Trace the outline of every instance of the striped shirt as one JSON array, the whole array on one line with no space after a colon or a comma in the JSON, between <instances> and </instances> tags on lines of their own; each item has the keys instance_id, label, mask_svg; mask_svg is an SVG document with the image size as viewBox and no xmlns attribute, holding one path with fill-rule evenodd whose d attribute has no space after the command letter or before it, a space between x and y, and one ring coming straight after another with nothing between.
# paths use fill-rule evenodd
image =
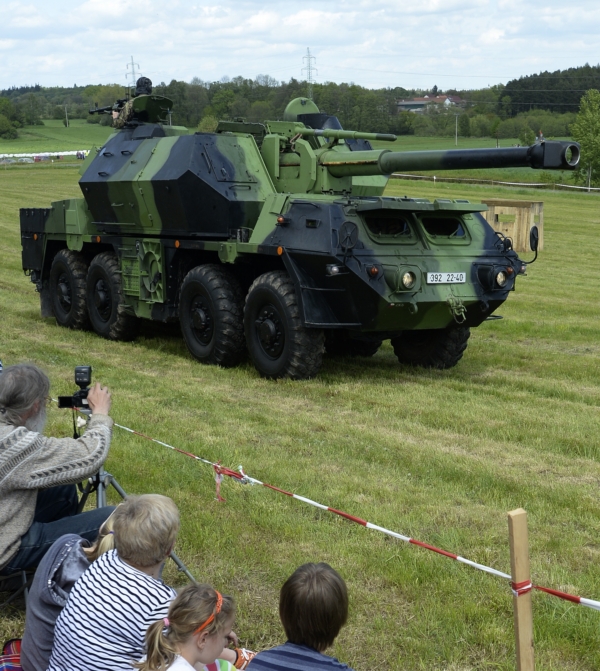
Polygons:
<instances>
[{"instance_id":1,"label":"striped shirt","mask_svg":"<svg viewBox=\"0 0 600 671\"><path fill-rule=\"evenodd\" d=\"M323 654L307 646L294 644L288 641L284 645L260 652L253 658L247 667L247 671L353 671L346 664L340 663L337 659Z\"/></svg>"},{"instance_id":2,"label":"striped shirt","mask_svg":"<svg viewBox=\"0 0 600 671\"><path fill-rule=\"evenodd\" d=\"M132 671L132 662L139 661L144 653L144 636L149 625L167 615L170 602L176 595L175 591L160 581L128 565L119 558L115 549L100 556L74 585L66 605L56 623L54 643L48 671Z\"/></svg>"}]
</instances>

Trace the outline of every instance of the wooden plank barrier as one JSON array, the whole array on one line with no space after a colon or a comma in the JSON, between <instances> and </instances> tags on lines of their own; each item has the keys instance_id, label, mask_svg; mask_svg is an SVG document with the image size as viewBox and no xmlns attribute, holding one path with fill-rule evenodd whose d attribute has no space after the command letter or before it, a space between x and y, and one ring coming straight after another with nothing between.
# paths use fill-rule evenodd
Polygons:
<instances>
[{"instance_id":1,"label":"wooden plank barrier","mask_svg":"<svg viewBox=\"0 0 600 671\"><path fill-rule=\"evenodd\" d=\"M498 199L482 199L482 203L488 205L488 211L482 213L488 222L495 230L512 239L514 250L518 252L527 252L531 251L529 243L529 233L532 226L537 225L539 234L539 244L538 249L542 252L544 243L543 228L543 201L529 201Z\"/></svg>"},{"instance_id":2,"label":"wooden plank barrier","mask_svg":"<svg viewBox=\"0 0 600 671\"><path fill-rule=\"evenodd\" d=\"M535 671L534 661L533 627L530 568L528 544L527 513L522 509L517 509L508 513L508 520L513 598L515 640L516 644L517 671Z\"/></svg>"}]
</instances>

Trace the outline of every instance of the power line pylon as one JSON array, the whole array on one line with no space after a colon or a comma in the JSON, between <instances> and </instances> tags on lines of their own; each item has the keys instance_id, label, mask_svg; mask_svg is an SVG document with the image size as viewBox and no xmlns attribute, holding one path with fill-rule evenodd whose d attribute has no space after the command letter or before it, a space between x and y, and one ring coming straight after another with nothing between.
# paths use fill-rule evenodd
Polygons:
<instances>
[{"instance_id":1,"label":"power line pylon","mask_svg":"<svg viewBox=\"0 0 600 671\"><path fill-rule=\"evenodd\" d=\"M314 67L313 63L317 59L309 53L311 49L307 48L307 55L303 57L303 62L306 62L306 66L302 68L302 73L306 72L307 90L307 97L312 100L313 98L313 90L314 76L318 74L318 70Z\"/></svg>"},{"instance_id":2,"label":"power line pylon","mask_svg":"<svg viewBox=\"0 0 600 671\"><path fill-rule=\"evenodd\" d=\"M135 88L135 84L137 80L135 68L140 68L139 64L134 63L133 56L131 56L131 62L127 64L127 68L126 79L130 76L132 77L132 80L130 88L133 89ZM131 68L131 71L128 69ZM139 70L138 73L139 76Z\"/></svg>"}]
</instances>

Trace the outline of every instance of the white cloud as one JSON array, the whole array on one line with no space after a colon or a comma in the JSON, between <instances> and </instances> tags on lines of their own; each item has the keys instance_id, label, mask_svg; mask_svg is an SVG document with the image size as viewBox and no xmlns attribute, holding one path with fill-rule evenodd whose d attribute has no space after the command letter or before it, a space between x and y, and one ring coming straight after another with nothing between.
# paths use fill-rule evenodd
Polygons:
<instances>
[{"instance_id":1,"label":"white cloud","mask_svg":"<svg viewBox=\"0 0 600 671\"><path fill-rule=\"evenodd\" d=\"M505 31L497 28L491 28L480 35L478 41L482 44L486 45L493 44L497 44L504 40Z\"/></svg>"},{"instance_id":2,"label":"white cloud","mask_svg":"<svg viewBox=\"0 0 600 671\"><path fill-rule=\"evenodd\" d=\"M352 81L370 87L394 86L474 88L543 70L553 70L600 61L596 40L600 30L600 6L588 0L575 0L569 6L555 0L407 0L403 4L395 0L306 0L300 5L280 0L223 0L219 4L199 1L188 4L182 0L147 0L142 6L133 0L30 0L5 4L0 31L0 50L3 54L3 66L0 70L0 88L35 83L46 85L123 82L132 54L142 73L156 80L189 79L218 80L224 75L254 78L259 72L279 79L300 78L307 46L317 59L318 81Z\"/></svg>"},{"instance_id":3,"label":"white cloud","mask_svg":"<svg viewBox=\"0 0 600 671\"><path fill-rule=\"evenodd\" d=\"M125 17L136 13L136 8L139 14L139 5L137 8L131 0L88 0L78 7L72 16L74 20L84 20L88 25L95 20L106 18L113 20L119 20Z\"/></svg>"},{"instance_id":4,"label":"white cloud","mask_svg":"<svg viewBox=\"0 0 600 671\"><path fill-rule=\"evenodd\" d=\"M5 31L36 28L48 24L47 20L36 4L9 3L3 11L2 30Z\"/></svg>"}]
</instances>

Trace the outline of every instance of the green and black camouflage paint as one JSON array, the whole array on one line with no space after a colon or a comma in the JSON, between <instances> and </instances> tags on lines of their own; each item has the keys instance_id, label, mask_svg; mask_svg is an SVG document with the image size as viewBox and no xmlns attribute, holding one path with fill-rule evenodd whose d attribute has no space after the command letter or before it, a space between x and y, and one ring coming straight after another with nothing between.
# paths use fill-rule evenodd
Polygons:
<instances>
[{"instance_id":1,"label":"green and black camouflage paint","mask_svg":"<svg viewBox=\"0 0 600 671\"><path fill-rule=\"evenodd\" d=\"M124 297L131 312L142 318L165 320L177 317L179 286L188 269L205 262L225 264L245 286L265 271L285 267L294 282L305 328L342 328L389 337L404 330L445 328L455 320L476 327L499 307L512 291L523 264L479 214L486 207L461 201L385 198L382 194L390 172L399 169L442 169L520 165L566 169L574 166L567 153L577 146L551 142L529 148L436 152L395 152L372 150L365 135L307 128L301 121L289 120L262 124L222 123L215 133L189 133L187 129L152 123L130 124L112 135L101 149L86 161L80 182L83 198L54 202L49 210L21 209L23 266L44 296L53 256L63 247L78 251L89 259L101 251L114 251L120 260ZM466 273L465 283L427 284L427 272ZM408 270L418 279L410 290L404 288L399 279ZM505 287L494 285L496 272L511 269ZM333 277L326 269L333 264L342 270Z\"/></svg>"}]
</instances>

